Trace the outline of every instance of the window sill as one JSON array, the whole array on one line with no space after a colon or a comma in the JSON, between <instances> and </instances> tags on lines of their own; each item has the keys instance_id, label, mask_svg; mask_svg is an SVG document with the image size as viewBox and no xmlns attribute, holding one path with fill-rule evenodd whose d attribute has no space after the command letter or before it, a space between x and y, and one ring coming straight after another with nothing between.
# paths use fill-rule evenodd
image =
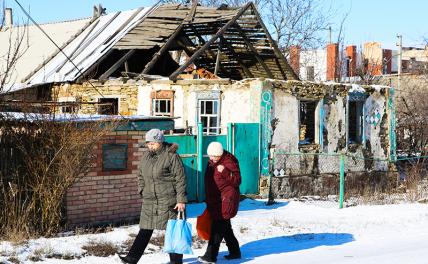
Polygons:
<instances>
[{"instance_id":1,"label":"window sill","mask_svg":"<svg viewBox=\"0 0 428 264\"><path fill-rule=\"evenodd\" d=\"M353 153L357 151L359 149L363 147L363 144L361 143L348 143L348 151Z\"/></svg>"},{"instance_id":2,"label":"window sill","mask_svg":"<svg viewBox=\"0 0 428 264\"><path fill-rule=\"evenodd\" d=\"M319 152L320 148L320 145L318 144L313 143L311 144L299 144L298 149L299 147L299 152L306 153L310 153L315 152L315 153Z\"/></svg>"}]
</instances>

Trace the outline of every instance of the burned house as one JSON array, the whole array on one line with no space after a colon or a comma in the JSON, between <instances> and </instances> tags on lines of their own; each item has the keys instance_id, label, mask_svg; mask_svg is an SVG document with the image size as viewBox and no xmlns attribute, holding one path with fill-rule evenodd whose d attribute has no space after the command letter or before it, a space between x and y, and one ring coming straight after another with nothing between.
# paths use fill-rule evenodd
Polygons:
<instances>
[{"instance_id":1,"label":"burned house","mask_svg":"<svg viewBox=\"0 0 428 264\"><path fill-rule=\"evenodd\" d=\"M326 171L322 169L323 158L300 160L291 166L287 158L273 164L269 154L271 150L282 150L284 154L313 153L340 153L353 152L357 157L370 158L377 157L387 160L394 154L394 129L391 124L394 117L390 102L390 88L378 86L359 87L334 83L300 82L269 33L254 5L250 3L240 8L175 5L157 5L152 7L107 14L98 13L92 18L41 26L45 29L52 27L51 35L60 28L68 28L69 38L61 35L60 50L53 48L49 54L35 56L37 50L30 44L33 67L21 71L17 64L15 81L7 86L3 101L16 104L20 101L43 102L59 106L58 111L64 113L93 114L132 116L161 116L174 118L175 132L189 135L197 135L197 123L203 123L203 133L207 135L227 135L230 123L252 123L258 125L239 142L243 145L254 141L256 147L242 150L243 153L256 153L259 192L265 195L268 177L277 169L282 180L274 181L276 193L282 197L301 194L294 189L286 187L288 176L313 175L312 181L304 181L304 185L318 184L319 175L329 174L337 178L338 169ZM355 162L350 171L384 171L388 169L387 162ZM323 189L323 192L334 192L334 189ZM321 193L318 189L312 188L313 193ZM35 39L34 45L42 44ZM27 31L34 32L30 25ZM0 36L6 36L5 32L1 32Z\"/></svg>"}]
</instances>

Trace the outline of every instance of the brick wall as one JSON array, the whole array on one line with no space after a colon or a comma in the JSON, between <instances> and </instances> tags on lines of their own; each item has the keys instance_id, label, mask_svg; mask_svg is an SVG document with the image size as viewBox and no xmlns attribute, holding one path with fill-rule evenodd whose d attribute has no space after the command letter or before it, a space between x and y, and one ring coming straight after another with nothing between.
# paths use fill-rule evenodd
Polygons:
<instances>
[{"instance_id":1,"label":"brick wall","mask_svg":"<svg viewBox=\"0 0 428 264\"><path fill-rule=\"evenodd\" d=\"M142 149L138 146L144 142L144 136L145 132L133 131L126 131L113 133L105 137L98 145L95 150L96 158L94 165L89 174L76 183L68 192L66 196L66 202L67 222L69 226L104 224L131 221L139 218L141 206L141 201L138 193L137 180L139 159L141 155ZM128 144L128 157L126 170L118 171L103 171L102 164L102 144Z\"/></svg>"}]
</instances>

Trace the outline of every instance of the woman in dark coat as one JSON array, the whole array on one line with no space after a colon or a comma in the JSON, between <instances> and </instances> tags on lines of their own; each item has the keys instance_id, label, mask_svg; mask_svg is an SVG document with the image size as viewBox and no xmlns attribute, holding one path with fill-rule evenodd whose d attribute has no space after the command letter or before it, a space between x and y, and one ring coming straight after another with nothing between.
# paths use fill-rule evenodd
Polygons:
<instances>
[{"instance_id":1,"label":"woman in dark coat","mask_svg":"<svg viewBox=\"0 0 428 264\"><path fill-rule=\"evenodd\" d=\"M143 153L139 166L138 188L142 198L142 206L140 218L140 230L129 252L126 256L119 256L124 263L137 263L148 244L154 229L165 230L168 219L176 219L178 211L184 211L187 200L186 191L186 181L183 164L179 156L176 152L177 146L165 143L163 133L158 129L152 129L146 133L146 143L148 150ZM170 264L176 264L182 263L183 254L170 253Z\"/></svg>"},{"instance_id":2,"label":"woman in dark coat","mask_svg":"<svg viewBox=\"0 0 428 264\"><path fill-rule=\"evenodd\" d=\"M209 160L205 174L205 180L206 202L209 213L213 221L212 223L211 234L207 249L204 255L198 258L198 261L204 263L216 263L220 245L224 237L230 254L225 256L226 259L236 259L241 258L241 254L238 242L233 232L230 219L236 215L238 210L240 197L239 188L241 180L239 165L238 160L230 153L224 150L222 146L219 142L212 142L208 147L207 152L210 160Z\"/></svg>"}]
</instances>

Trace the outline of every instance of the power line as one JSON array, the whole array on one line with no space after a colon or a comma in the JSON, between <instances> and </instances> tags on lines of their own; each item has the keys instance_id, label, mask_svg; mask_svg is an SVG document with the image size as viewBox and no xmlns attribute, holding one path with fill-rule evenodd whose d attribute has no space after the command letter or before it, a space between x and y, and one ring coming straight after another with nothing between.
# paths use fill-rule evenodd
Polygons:
<instances>
[{"instance_id":1,"label":"power line","mask_svg":"<svg viewBox=\"0 0 428 264\"><path fill-rule=\"evenodd\" d=\"M14 0L16 3L24 13L37 27L55 46L66 58L81 75L84 76L84 74L72 60L64 51L46 32L31 16L24 8L19 2L18 0ZM89 79L85 79L95 91L104 99L105 97L94 85ZM153 6L151 10L152 10L162 1L160 0L154 5ZM125 119L125 118L118 110L118 115ZM150 13L150 10L149 12L146 13Z\"/></svg>"},{"instance_id":2,"label":"power line","mask_svg":"<svg viewBox=\"0 0 428 264\"><path fill-rule=\"evenodd\" d=\"M66 58L78 71L82 76L84 74L71 59L64 51L46 32L31 16L23 7L19 2L18 0L14 0L24 13L37 27L49 40L51 42L55 45L55 46ZM104 95L89 81L91 80L87 80L87 81L97 92L99 94L104 98Z\"/></svg>"}]
</instances>

